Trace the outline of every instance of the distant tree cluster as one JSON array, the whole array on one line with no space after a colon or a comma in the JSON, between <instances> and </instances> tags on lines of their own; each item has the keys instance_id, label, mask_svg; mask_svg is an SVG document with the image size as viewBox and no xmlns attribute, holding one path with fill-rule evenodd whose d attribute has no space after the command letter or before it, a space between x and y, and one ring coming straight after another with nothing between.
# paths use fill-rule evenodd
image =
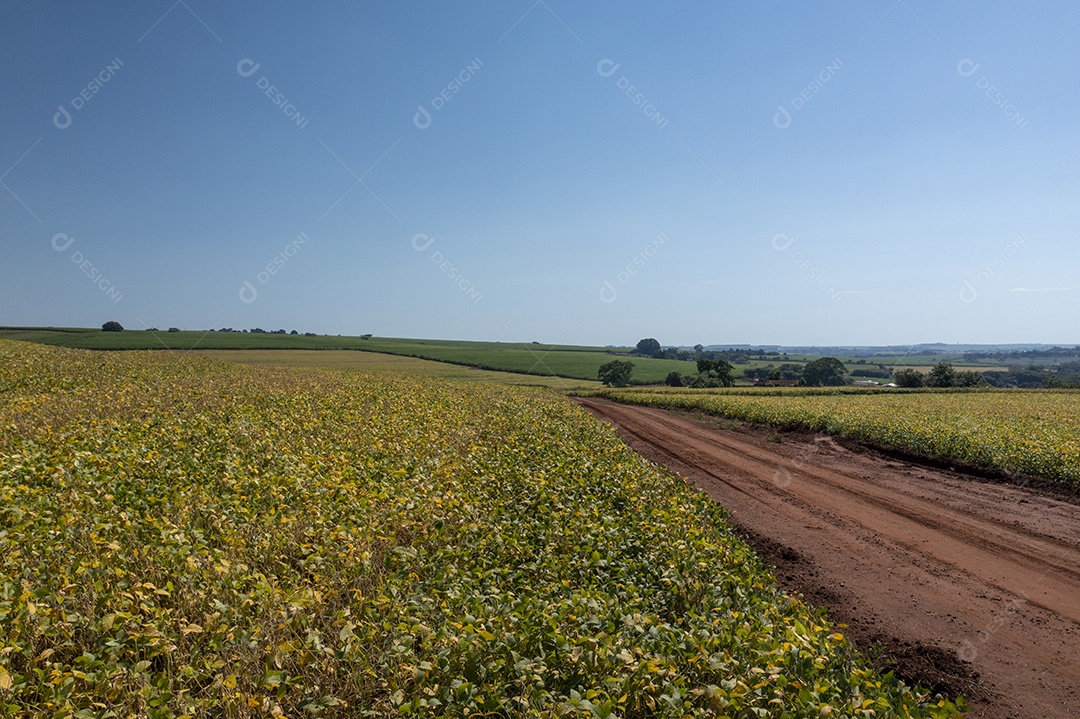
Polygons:
<instances>
[{"instance_id":1,"label":"distant tree cluster","mask_svg":"<svg viewBox=\"0 0 1080 719\"><path fill-rule=\"evenodd\" d=\"M693 351L683 350L676 347L663 348L655 338L646 338L639 341L632 353L641 356L659 359L666 359L684 361L696 361L700 359L724 360L732 364L745 364L753 360L762 360L781 356L779 352L772 351L740 349L716 350L705 350L704 346L700 344L695 345Z\"/></svg>"},{"instance_id":2,"label":"distant tree cluster","mask_svg":"<svg viewBox=\"0 0 1080 719\"><path fill-rule=\"evenodd\" d=\"M124 329L120 323L115 321L107 321L102 326L102 331L107 332L122 332Z\"/></svg>"},{"instance_id":3,"label":"distant tree cluster","mask_svg":"<svg viewBox=\"0 0 1080 719\"><path fill-rule=\"evenodd\" d=\"M211 329L210 332L240 333L261 334L299 335L300 333L294 329L288 332L283 329L269 331L256 327L256 328L240 330L229 328L223 328L216 330ZM306 332L302 336L317 336L316 333Z\"/></svg>"},{"instance_id":4,"label":"distant tree cluster","mask_svg":"<svg viewBox=\"0 0 1080 719\"><path fill-rule=\"evenodd\" d=\"M976 371L957 371L951 363L941 362L936 365L925 375L913 369L908 368L896 370L893 375L894 382L900 387L930 387L939 388L984 386L986 383L981 373Z\"/></svg>"},{"instance_id":5,"label":"distant tree cluster","mask_svg":"<svg viewBox=\"0 0 1080 719\"><path fill-rule=\"evenodd\" d=\"M232 333L295 335L300 335L301 333L294 329L288 332L283 329L268 331L258 327L254 328L241 330L228 327L217 329L210 328L209 332ZM123 327L117 322L107 322L102 327L102 331L111 331L116 332L123 331ZM301 334L306 337L314 337L319 335L313 332L305 332ZM167 332L172 333L176 333L182 330L176 327L170 327ZM158 332L158 327L151 327L146 330L150 332ZM361 336L362 339L370 339L372 335L369 334Z\"/></svg>"},{"instance_id":6,"label":"distant tree cluster","mask_svg":"<svg viewBox=\"0 0 1080 719\"><path fill-rule=\"evenodd\" d=\"M698 388L721 387L730 387L733 383L733 372L734 368L731 363L721 359L699 359L696 364L698 372L697 376L686 376L676 371L669 373L665 379L665 384L669 386Z\"/></svg>"},{"instance_id":7,"label":"distant tree cluster","mask_svg":"<svg viewBox=\"0 0 1080 719\"><path fill-rule=\"evenodd\" d=\"M761 382L769 380L781 380L796 381L801 378L803 368L802 365L793 363L782 363L778 366L768 365L764 367L749 368L744 371L743 375L745 379Z\"/></svg>"}]
</instances>

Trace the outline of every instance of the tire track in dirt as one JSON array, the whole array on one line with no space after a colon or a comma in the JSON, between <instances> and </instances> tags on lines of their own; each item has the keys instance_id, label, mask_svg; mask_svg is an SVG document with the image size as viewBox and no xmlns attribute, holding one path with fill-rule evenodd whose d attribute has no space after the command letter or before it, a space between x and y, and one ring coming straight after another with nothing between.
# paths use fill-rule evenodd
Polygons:
<instances>
[{"instance_id":1,"label":"tire track in dirt","mask_svg":"<svg viewBox=\"0 0 1080 719\"><path fill-rule=\"evenodd\" d=\"M577 399L591 413L614 424L638 453L683 475L732 512L731 520L775 567L781 586L829 609L831 619L849 625L845 632L861 647L880 646L885 654L878 660L906 679L944 692L964 694L977 717L1080 717L1080 506L1029 489L986 482L951 471L924 467L841 446L826 437L749 429L718 429L684 414L593 399Z\"/></svg>"}]
</instances>

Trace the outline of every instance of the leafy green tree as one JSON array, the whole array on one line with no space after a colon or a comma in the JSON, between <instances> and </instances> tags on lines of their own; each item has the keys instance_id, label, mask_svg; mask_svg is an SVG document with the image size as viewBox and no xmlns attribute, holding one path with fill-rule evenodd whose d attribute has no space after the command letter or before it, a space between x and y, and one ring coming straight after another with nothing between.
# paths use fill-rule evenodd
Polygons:
<instances>
[{"instance_id":1,"label":"leafy green tree","mask_svg":"<svg viewBox=\"0 0 1080 719\"><path fill-rule=\"evenodd\" d=\"M685 386L681 373L674 371L669 373L665 379L665 385L675 387L680 387Z\"/></svg>"},{"instance_id":2,"label":"leafy green tree","mask_svg":"<svg viewBox=\"0 0 1080 719\"><path fill-rule=\"evenodd\" d=\"M925 383L927 387L945 388L955 386L956 378L956 372L951 363L941 362L932 368L925 378Z\"/></svg>"},{"instance_id":3,"label":"leafy green tree","mask_svg":"<svg viewBox=\"0 0 1080 719\"><path fill-rule=\"evenodd\" d=\"M975 371L959 371L955 373L954 386L959 387L977 387L987 385L981 372Z\"/></svg>"},{"instance_id":4,"label":"leafy green tree","mask_svg":"<svg viewBox=\"0 0 1080 719\"><path fill-rule=\"evenodd\" d=\"M655 357L661 353L662 349L660 344L655 338L645 338L647 339L642 339L637 343L635 351L639 354L649 357Z\"/></svg>"},{"instance_id":5,"label":"leafy green tree","mask_svg":"<svg viewBox=\"0 0 1080 719\"><path fill-rule=\"evenodd\" d=\"M599 368L598 375L599 380L606 386L621 387L628 386L634 365L631 361L614 360L603 365Z\"/></svg>"},{"instance_id":6,"label":"leafy green tree","mask_svg":"<svg viewBox=\"0 0 1080 719\"><path fill-rule=\"evenodd\" d=\"M773 369L770 364L770 366L754 368L747 368L743 373L743 377L748 380L761 381L768 379Z\"/></svg>"},{"instance_id":7,"label":"leafy green tree","mask_svg":"<svg viewBox=\"0 0 1080 719\"><path fill-rule=\"evenodd\" d=\"M821 357L809 363L803 368L800 380L803 386L840 386L846 383L847 369L841 361L834 357Z\"/></svg>"},{"instance_id":8,"label":"leafy green tree","mask_svg":"<svg viewBox=\"0 0 1080 719\"><path fill-rule=\"evenodd\" d=\"M707 383L700 386L719 386L728 387L733 385L733 365L725 360L700 359L696 362L699 373L699 377Z\"/></svg>"},{"instance_id":9,"label":"leafy green tree","mask_svg":"<svg viewBox=\"0 0 1080 719\"><path fill-rule=\"evenodd\" d=\"M899 369L894 371L893 378L898 387L914 388L924 386L924 382L923 375L916 370L909 368Z\"/></svg>"},{"instance_id":10,"label":"leafy green tree","mask_svg":"<svg viewBox=\"0 0 1080 719\"><path fill-rule=\"evenodd\" d=\"M122 326L119 322L113 321L108 321L102 325L102 331L109 332L122 332L124 328Z\"/></svg>"}]
</instances>

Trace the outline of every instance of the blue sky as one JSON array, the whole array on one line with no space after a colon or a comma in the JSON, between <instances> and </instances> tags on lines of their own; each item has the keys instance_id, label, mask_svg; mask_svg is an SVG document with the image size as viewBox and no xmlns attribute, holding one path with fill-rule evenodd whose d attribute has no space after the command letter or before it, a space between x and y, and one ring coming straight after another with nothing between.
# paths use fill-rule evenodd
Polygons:
<instances>
[{"instance_id":1,"label":"blue sky","mask_svg":"<svg viewBox=\"0 0 1080 719\"><path fill-rule=\"evenodd\" d=\"M113 318L130 328L280 327L320 333L630 345L646 335L667 344L902 344L922 342L1078 342L1080 240L1080 63L1075 38L1080 6L1074 3L873 1L828 3L672 2L283 3L153 0L142 2L9 2L0 6L2 129L0 142L0 325L95 326Z\"/></svg>"}]
</instances>

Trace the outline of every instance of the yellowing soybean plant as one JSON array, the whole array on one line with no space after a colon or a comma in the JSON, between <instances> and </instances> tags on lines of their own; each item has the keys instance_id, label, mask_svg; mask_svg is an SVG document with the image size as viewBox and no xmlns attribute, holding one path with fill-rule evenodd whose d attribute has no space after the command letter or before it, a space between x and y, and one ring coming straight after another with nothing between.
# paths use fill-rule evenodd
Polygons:
<instances>
[{"instance_id":1,"label":"yellowing soybean plant","mask_svg":"<svg viewBox=\"0 0 1080 719\"><path fill-rule=\"evenodd\" d=\"M625 448L614 432L560 397L544 393L384 375L232 366L163 353L93 353L0 341L0 711L4 716L53 717L455 716L722 717L788 716L947 717L957 709L875 673L820 614L778 592L766 570L724 524L721 509Z\"/></svg>"},{"instance_id":2,"label":"yellowing soybean plant","mask_svg":"<svg viewBox=\"0 0 1080 719\"><path fill-rule=\"evenodd\" d=\"M902 449L914 453L957 460L964 463L1072 483L1080 483L1080 391L1016 391L920 392L885 393L872 391L798 390L767 394L762 390L668 391L647 390L603 390L595 393L624 402L679 409L700 410L739 419L784 427L798 426Z\"/></svg>"}]
</instances>

